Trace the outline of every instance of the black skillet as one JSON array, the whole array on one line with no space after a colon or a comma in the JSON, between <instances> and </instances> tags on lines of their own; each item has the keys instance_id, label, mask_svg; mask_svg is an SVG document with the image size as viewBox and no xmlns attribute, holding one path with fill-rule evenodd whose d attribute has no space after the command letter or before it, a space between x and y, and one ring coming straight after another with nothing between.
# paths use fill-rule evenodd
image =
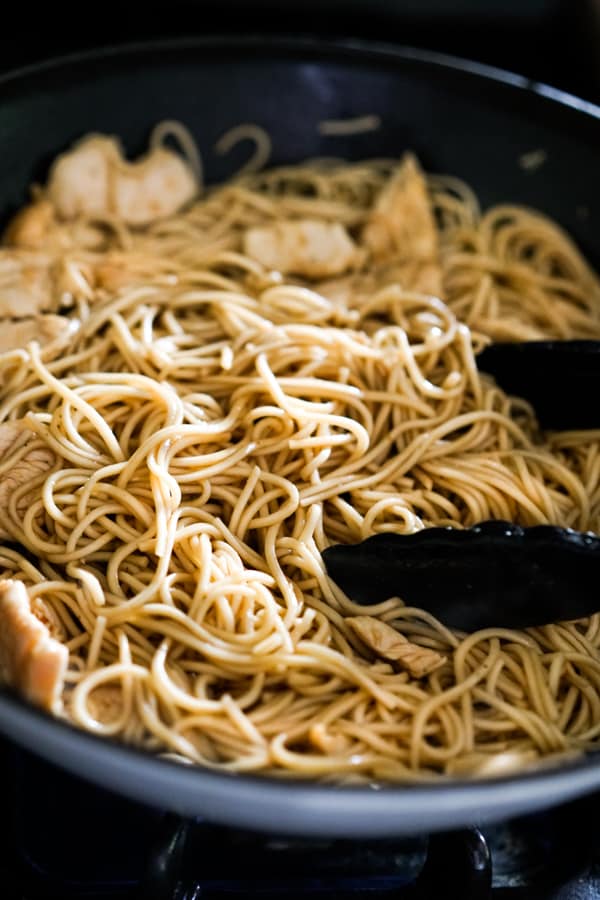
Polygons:
<instances>
[{"instance_id":1,"label":"black skillet","mask_svg":"<svg viewBox=\"0 0 600 900\"><path fill-rule=\"evenodd\" d=\"M83 133L94 130L120 134L130 152L142 151L151 126L161 118L177 118L189 125L199 142L210 180L221 179L237 168L247 151L242 145L227 160L210 155L215 140L227 129L242 122L257 122L273 136L274 162L294 162L309 156L333 155L354 158L394 155L412 147L428 170L452 173L469 181L484 203L515 202L540 208L562 223L596 266L600 259L599 108L523 78L428 52L358 44L335 45L305 40L224 37L108 49L26 69L0 80L0 209L5 219L25 200L27 184L43 177L51 158ZM269 778L237 777L163 761L76 730L33 709L6 693L0 693L0 731L47 759L108 788L167 809L241 827L310 835L384 836L433 831L493 820L552 805L600 786L600 762L593 756L557 768L481 782L446 781L424 786L339 787ZM378 113L384 123L379 131L347 138L320 136L318 121ZM532 173L518 165L522 154L540 149L546 152L546 164Z\"/></svg>"}]
</instances>

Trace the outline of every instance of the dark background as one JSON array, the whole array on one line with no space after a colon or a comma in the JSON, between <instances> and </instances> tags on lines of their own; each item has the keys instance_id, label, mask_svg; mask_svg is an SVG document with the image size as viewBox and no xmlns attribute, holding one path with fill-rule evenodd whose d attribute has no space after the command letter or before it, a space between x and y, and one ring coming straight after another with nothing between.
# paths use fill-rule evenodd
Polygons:
<instances>
[{"instance_id":1,"label":"dark background","mask_svg":"<svg viewBox=\"0 0 600 900\"><path fill-rule=\"evenodd\" d=\"M0 71L56 55L109 44L155 38L229 31L244 33L285 32L295 34L375 39L433 49L500 66L600 103L600 0L277 0L169 0L142 2L138 0L103 0L66 6L59 3L30 4L13 0L3 9L0 33Z\"/></svg>"}]
</instances>

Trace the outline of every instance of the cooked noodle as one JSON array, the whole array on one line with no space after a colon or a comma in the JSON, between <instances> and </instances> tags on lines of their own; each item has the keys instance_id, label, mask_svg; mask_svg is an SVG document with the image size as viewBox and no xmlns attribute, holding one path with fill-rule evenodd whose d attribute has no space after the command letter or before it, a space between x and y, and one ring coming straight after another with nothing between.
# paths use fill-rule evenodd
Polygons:
<instances>
[{"instance_id":1,"label":"cooked noodle","mask_svg":"<svg viewBox=\"0 0 600 900\"><path fill-rule=\"evenodd\" d=\"M170 136L176 141L195 174L200 190L203 185L203 168L202 159L195 141L187 128L180 122L176 120L163 120L156 125L150 134L149 143L150 151L163 145Z\"/></svg>"},{"instance_id":2,"label":"cooked noodle","mask_svg":"<svg viewBox=\"0 0 600 900\"><path fill-rule=\"evenodd\" d=\"M334 542L356 542L378 531L411 532L434 525L468 526L490 517L600 531L600 432L542 434L527 403L508 397L476 368L475 352L490 339L600 337L600 284L567 235L539 213L505 205L482 213L472 192L456 179L432 177L428 183L441 235L442 300L388 281L375 266L345 276L332 295L322 283L279 276L242 252L242 235L251 227L300 217L341 224L357 235L397 162L381 160L354 164L318 162L244 175L208 192L187 211L139 230L120 224L103 252L68 250L64 255L83 283L70 314L82 324L60 355L35 345L0 356L0 422L25 418L41 444L57 454L54 469L15 492L4 515L11 541L0 549L0 575L26 582L32 604L43 602L53 630L70 648L64 715L78 726L174 757L216 768L329 778L417 780L438 775L484 774L585 750L600 736L600 616L523 631L492 629L465 636L395 598L368 608L352 603L326 576L320 552ZM420 680L370 653L345 619L360 614L378 617L415 643L444 654L445 664ZM219 143L222 152L250 133L245 126ZM18 500L34 493L24 514ZM88 275L100 264L104 280Z\"/></svg>"},{"instance_id":3,"label":"cooked noodle","mask_svg":"<svg viewBox=\"0 0 600 900\"><path fill-rule=\"evenodd\" d=\"M267 163L271 154L271 139L265 130L253 123L247 123L233 127L223 134L216 143L214 148L217 155L227 155L241 141L252 141L255 145L254 153L250 158L238 171L238 176L244 173L251 173L261 170Z\"/></svg>"},{"instance_id":4,"label":"cooked noodle","mask_svg":"<svg viewBox=\"0 0 600 900\"><path fill-rule=\"evenodd\" d=\"M347 136L365 133L378 130L381 126L381 117L372 114L347 119L327 120L319 121L318 128L319 133L326 136Z\"/></svg>"}]
</instances>

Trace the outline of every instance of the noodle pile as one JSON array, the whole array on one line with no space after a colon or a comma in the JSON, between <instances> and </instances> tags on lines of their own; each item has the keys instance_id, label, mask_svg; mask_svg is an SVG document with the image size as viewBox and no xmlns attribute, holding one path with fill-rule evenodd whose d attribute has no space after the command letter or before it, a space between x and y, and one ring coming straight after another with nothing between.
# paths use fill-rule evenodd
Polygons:
<instances>
[{"instance_id":1,"label":"noodle pile","mask_svg":"<svg viewBox=\"0 0 600 900\"><path fill-rule=\"evenodd\" d=\"M450 631L429 615L394 598L369 608L352 603L326 576L320 552L333 543L354 543L380 531L408 533L435 525L466 527L492 517L527 525L547 523L600 532L600 432L542 434L527 403L507 396L476 368L475 353L491 339L600 337L600 283L566 235L539 213L503 205L482 213L470 189L451 178L431 177L428 186L439 229L443 283L441 298L405 288L382 268L368 267L322 284L269 271L242 252L242 237L249 227L297 217L342 224L356 237L397 163L388 160L351 164L321 161L240 176L207 192L189 210L140 230L106 220L106 250L65 250L61 261L70 275L75 305L68 315L81 323L59 355L35 344L0 356L0 422L22 419L59 460L52 470L19 489L3 514L10 541L0 548L0 577L21 579L70 653L63 714L78 726L167 756L216 768L346 780L381 779L408 781L445 775L488 774L586 750L600 737L600 616L523 631L491 629L468 635ZM444 654L445 664L420 680L369 652L345 619L360 614L379 617L413 642ZM23 515L18 498L34 495Z\"/></svg>"}]
</instances>

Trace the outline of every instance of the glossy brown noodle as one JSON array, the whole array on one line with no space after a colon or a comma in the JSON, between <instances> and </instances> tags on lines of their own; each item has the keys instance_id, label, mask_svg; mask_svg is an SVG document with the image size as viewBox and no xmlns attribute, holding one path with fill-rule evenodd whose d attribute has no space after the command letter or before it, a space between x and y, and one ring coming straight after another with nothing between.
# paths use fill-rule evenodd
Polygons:
<instances>
[{"instance_id":1,"label":"glossy brown noodle","mask_svg":"<svg viewBox=\"0 0 600 900\"><path fill-rule=\"evenodd\" d=\"M495 773L590 747L600 736L600 617L521 632L492 629L465 637L397 599L363 609L341 594L325 575L320 551L333 542L354 542L381 530L407 532L439 524L466 526L490 517L600 531L600 433L541 434L529 407L506 396L476 369L474 352L489 339L600 337L600 285L567 236L539 213L503 205L482 213L470 189L452 178L430 178L429 187L439 226L443 281L440 299L405 287L372 261L329 283L275 275L241 252L243 235L250 226L301 218L343 224L360 244L360 232L397 162L336 163L327 161L246 175L209 192L187 212L139 231L111 221L104 252L68 251L72 277L80 279L72 315L82 326L59 356L30 343L26 350L1 356L0 422L23 417L59 462L39 483L24 515L14 494L5 519L13 543L0 550L2 574L25 581L33 604L41 600L70 656L63 714L83 728L210 767L321 778L414 780L445 775ZM414 643L446 657L443 665L420 679L369 650L346 618L376 616Z\"/></svg>"}]
</instances>

